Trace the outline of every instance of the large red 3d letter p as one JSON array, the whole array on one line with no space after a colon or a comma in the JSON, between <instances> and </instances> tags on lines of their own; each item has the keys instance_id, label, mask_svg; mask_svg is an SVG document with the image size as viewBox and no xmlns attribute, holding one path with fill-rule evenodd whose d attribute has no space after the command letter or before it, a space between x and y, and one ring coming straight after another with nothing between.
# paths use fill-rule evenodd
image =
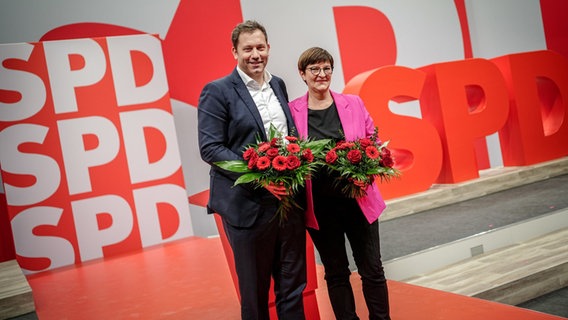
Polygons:
<instances>
[{"instance_id":1,"label":"large red 3d letter p","mask_svg":"<svg viewBox=\"0 0 568 320\"><path fill-rule=\"evenodd\" d=\"M479 168L476 157L475 148L475 141L497 132L506 122L509 106L505 82L498 68L492 62L482 59L467 59L469 60L441 63L420 68L428 74L424 89L424 93L420 99L423 118L431 122L437 129L441 138L444 151L444 161L437 183L454 183L479 178Z\"/></svg>"}]
</instances>

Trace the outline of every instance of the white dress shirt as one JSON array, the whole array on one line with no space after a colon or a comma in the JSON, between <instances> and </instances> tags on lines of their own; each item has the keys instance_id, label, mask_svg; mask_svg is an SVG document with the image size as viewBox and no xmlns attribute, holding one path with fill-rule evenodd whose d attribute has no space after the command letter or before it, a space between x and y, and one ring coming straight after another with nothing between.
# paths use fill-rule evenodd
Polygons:
<instances>
[{"instance_id":1,"label":"white dress shirt","mask_svg":"<svg viewBox=\"0 0 568 320\"><path fill-rule=\"evenodd\" d=\"M264 78L265 82L261 85L245 73L237 66L237 70L241 78L245 84L255 103L261 116L263 123L266 135L268 137L271 123L283 136L288 136L287 120L281 105L269 83L273 76L269 72L265 70Z\"/></svg>"}]
</instances>

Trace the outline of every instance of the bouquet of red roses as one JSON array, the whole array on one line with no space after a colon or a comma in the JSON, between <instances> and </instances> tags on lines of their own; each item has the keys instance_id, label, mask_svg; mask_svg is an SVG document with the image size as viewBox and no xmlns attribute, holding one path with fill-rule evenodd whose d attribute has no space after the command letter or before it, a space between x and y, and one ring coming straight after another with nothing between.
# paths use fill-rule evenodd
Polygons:
<instances>
[{"instance_id":1,"label":"bouquet of red roses","mask_svg":"<svg viewBox=\"0 0 568 320\"><path fill-rule=\"evenodd\" d=\"M353 198L358 198L366 195L365 188L374 182L376 178L387 181L392 177L399 176L399 171L394 168L394 162L390 151L387 147L389 142L380 143L378 139L378 128L375 128L373 135L368 138L361 138L354 141L340 141L335 144L328 147L325 156L325 162L329 170L338 172L339 176L335 181L336 186L340 186L343 193L347 196Z\"/></svg>"},{"instance_id":2,"label":"bouquet of red roses","mask_svg":"<svg viewBox=\"0 0 568 320\"><path fill-rule=\"evenodd\" d=\"M256 188L265 186L269 184L282 185L288 190L288 195L281 199L277 213L281 219L285 219L288 212L294 207L298 207L293 198L300 188L305 186L305 183L322 163L315 158L314 154L321 154L330 140L304 140L296 137L279 135L274 127L271 126L268 141L261 141L258 137L256 144L246 146L243 155L243 160L235 160L216 162L216 165L226 170L243 174L235 181L234 185L245 183L253 183Z\"/></svg>"}]
</instances>

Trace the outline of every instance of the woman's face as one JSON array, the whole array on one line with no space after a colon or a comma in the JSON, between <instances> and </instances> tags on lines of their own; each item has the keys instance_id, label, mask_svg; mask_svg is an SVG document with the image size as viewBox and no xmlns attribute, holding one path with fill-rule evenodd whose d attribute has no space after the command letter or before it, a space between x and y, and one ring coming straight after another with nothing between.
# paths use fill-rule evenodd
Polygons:
<instances>
[{"instance_id":1,"label":"woman's face","mask_svg":"<svg viewBox=\"0 0 568 320\"><path fill-rule=\"evenodd\" d=\"M304 71L300 71L300 75L307 85L309 90L313 92L324 92L329 90L333 70L329 62L319 62L321 63L312 64L308 65Z\"/></svg>"}]
</instances>

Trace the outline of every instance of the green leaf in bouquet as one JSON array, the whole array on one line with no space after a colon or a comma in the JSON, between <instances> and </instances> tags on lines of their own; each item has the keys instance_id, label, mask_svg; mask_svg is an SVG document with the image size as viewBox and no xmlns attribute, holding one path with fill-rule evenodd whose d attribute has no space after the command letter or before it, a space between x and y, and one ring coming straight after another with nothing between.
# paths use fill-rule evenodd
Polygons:
<instances>
[{"instance_id":1,"label":"green leaf in bouquet","mask_svg":"<svg viewBox=\"0 0 568 320\"><path fill-rule=\"evenodd\" d=\"M246 162L242 160L230 160L226 161L222 161L213 163L223 169L234 172L241 173L246 173L251 171L248 167Z\"/></svg>"},{"instance_id":2,"label":"green leaf in bouquet","mask_svg":"<svg viewBox=\"0 0 568 320\"><path fill-rule=\"evenodd\" d=\"M270 124L268 135L268 142L270 142L273 138L280 137L281 135L277 128L271 123ZM259 143L263 141L259 138L261 137L257 137L257 142Z\"/></svg>"},{"instance_id":3,"label":"green leaf in bouquet","mask_svg":"<svg viewBox=\"0 0 568 320\"><path fill-rule=\"evenodd\" d=\"M236 185L246 183L255 182L259 180L262 176L262 173L258 172L250 172L242 175L235 181L234 185Z\"/></svg>"},{"instance_id":4,"label":"green leaf in bouquet","mask_svg":"<svg viewBox=\"0 0 568 320\"><path fill-rule=\"evenodd\" d=\"M311 149L313 154L317 154L321 153L332 140L330 139L321 139L319 140L311 140L306 142L305 146L310 149Z\"/></svg>"}]
</instances>

